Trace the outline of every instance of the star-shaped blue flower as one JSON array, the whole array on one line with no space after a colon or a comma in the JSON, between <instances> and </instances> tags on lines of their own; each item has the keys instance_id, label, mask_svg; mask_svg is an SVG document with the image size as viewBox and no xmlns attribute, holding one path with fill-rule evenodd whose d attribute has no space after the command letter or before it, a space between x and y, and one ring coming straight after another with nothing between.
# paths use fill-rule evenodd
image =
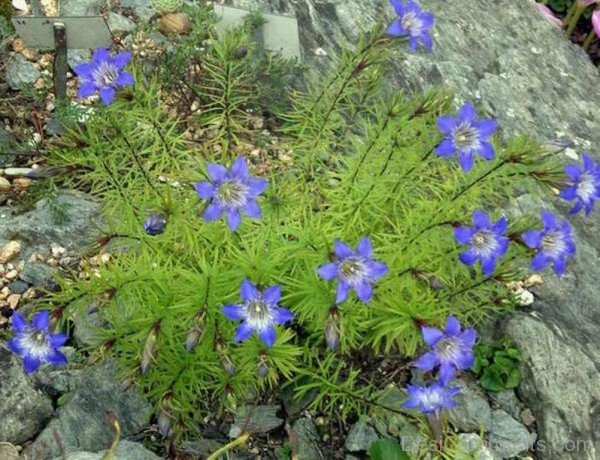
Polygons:
<instances>
[{"instance_id":1,"label":"star-shaped blue flower","mask_svg":"<svg viewBox=\"0 0 600 460\"><path fill-rule=\"evenodd\" d=\"M8 346L14 353L23 358L24 366L26 373L30 374L36 371L42 363L48 363L54 365L63 365L67 364L67 358L57 349L67 342L67 336L61 333L52 333L49 331L50 323L49 311L40 311L33 316L31 326L26 321L20 314L15 312L12 316L12 322L15 333L14 337L8 342Z\"/></svg>"},{"instance_id":2,"label":"star-shaped blue flower","mask_svg":"<svg viewBox=\"0 0 600 460\"><path fill-rule=\"evenodd\" d=\"M207 168L211 181L200 182L195 185L195 189L200 198L210 200L210 204L206 208L203 217L206 221L214 221L220 219L223 213L225 213L227 224L231 231L235 232L241 223L242 219L239 211L242 211L251 218L260 218L262 214L256 200L265 190L268 184L267 180L250 176L245 158L240 156L235 162L229 171L223 166L218 164L208 164Z\"/></svg>"},{"instance_id":3,"label":"star-shaped blue flower","mask_svg":"<svg viewBox=\"0 0 600 460\"><path fill-rule=\"evenodd\" d=\"M267 347L272 347L276 338L275 325L282 324L291 321L295 316L288 310L278 306L281 296L281 289L279 285L272 286L262 292L258 290L256 286L248 280L244 279L241 285L240 293L244 303L240 305L227 305L222 308L222 312L231 320L243 320L237 330L235 337L236 342L242 341L248 339L255 330L261 340Z\"/></svg>"},{"instance_id":4,"label":"star-shaped blue flower","mask_svg":"<svg viewBox=\"0 0 600 460\"><path fill-rule=\"evenodd\" d=\"M454 230L456 241L460 244L471 245L468 250L460 254L459 258L466 266L471 266L478 260L481 262L482 270L485 276L491 276L496 268L497 260L504 257L507 251L509 243L509 239L504 234L507 228L507 220L503 217L493 224L488 215L482 211L477 210L473 212L473 227L459 227Z\"/></svg>"},{"instance_id":5,"label":"star-shaped blue flower","mask_svg":"<svg viewBox=\"0 0 600 460\"><path fill-rule=\"evenodd\" d=\"M488 141L490 136L497 130L498 126L494 120L490 119L476 119L476 112L474 107L469 103L465 103L459 111L457 118L447 115L441 116L437 118L437 124L440 131L445 137L443 141L436 147L436 154L441 157L449 157L457 153L459 163L463 171L467 172L473 167L476 154L487 160L491 160L495 158L495 153L493 147Z\"/></svg>"},{"instance_id":6,"label":"star-shaped blue flower","mask_svg":"<svg viewBox=\"0 0 600 460\"><path fill-rule=\"evenodd\" d=\"M328 281L335 279L339 280L337 288L336 303L339 304L347 300L350 289L354 290L361 301L367 303L371 300L373 293L372 284L389 272L387 266L383 263L373 260L373 249L369 237L364 237L357 245L356 251L352 251L350 247L339 241L335 241L334 246L334 252L338 259L337 262L325 264L318 269L318 275L322 278Z\"/></svg>"},{"instance_id":7,"label":"star-shaped blue flower","mask_svg":"<svg viewBox=\"0 0 600 460\"><path fill-rule=\"evenodd\" d=\"M431 51L432 47L432 41L429 32L435 21L433 13L423 11L420 5L416 2L412 0L405 1L399 0L390 0L398 17L387 29L387 34L391 36L403 37L408 35L410 51L414 52L420 44Z\"/></svg>"},{"instance_id":8,"label":"star-shaped blue flower","mask_svg":"<svg viewBox=\"0 0 600 460\"><path fill-rule=\"evenodd\" d=\"M526 232L522 235L523 241L531 248L540 249L531 261L531 269L535 271L540 271L545 269L550 262L552 262L554 270L559 277L563 275L566 268L567 261L575 256L576 248L572 236L572 232L569 224L565 219L561 224L554 215L546 211L542 211L541 218L544 230L533 230Z\"/></svg>"},{"instance_id":9,"label":"star-shaped blue flower","mask_svg":"<svg viewBox=\"0 0 600 460\"><path fill-rule=\"evenodd\" d=\"M425 371L430 371L439 366L440 379L445 384L449 382L454 376L457 370L461 371L466 370L471 368L474 362L473 347L477 337L477 332L473 329L466 329L461 332L461 326L458 320L452 315L447 318L446 326L444 331L431 327L422 327L423 338L426 344L430 347L431 351L424 354L415 362L415 367Z\"/></svg>"},{"instance_id":10,"label":"star-shaped blue flower","mask_svg":"<svg viewBox=\"0 0 600 460\"><path fill-rule=\"evenodd\" d=\"M80 82L78 93L78 98L83 98L91 96L99 91L100 98L105 105L109 105L114 101L116 90L134 84L134 79L130 72L123 71L124 67L128 64L131 58L131 52L123 52L111 57L108 49L99 49L93 52L92 61L81 64L75 67L74 71L78 75Z\"/></svg>"},{"instance_id":11,"label":"star-shaped blue flower","mask_svg":"<svg viewBox=\"0 0 600 460\"><path fill-rule=\"evenodd\" d=\"M456 401L452 399L461 390L458 387L446 388L440 380L427 387L423 386L418 387L409 385L407 389L409 396L409 400L403 403L404 408L418 409L425 414L438 414L444 409L451 409L456 407Z\"/></svg>"},{"instance_id":12,"label":"star-shaped blue flower","mask_svg":"<svg viewBox=\"0 0 600 460\"><path fill-rule=\"evenodd\" d=\"M583 168L576 165L565 165L565 171L568 177L572 180L572 184L561 191L561 197L567 200L576 200L575 204L569 213L574 214L584 208L587 216L590 213L596 200L600 199L600 168L589 155L583 153Z\"/></svg>"}]
</instances>

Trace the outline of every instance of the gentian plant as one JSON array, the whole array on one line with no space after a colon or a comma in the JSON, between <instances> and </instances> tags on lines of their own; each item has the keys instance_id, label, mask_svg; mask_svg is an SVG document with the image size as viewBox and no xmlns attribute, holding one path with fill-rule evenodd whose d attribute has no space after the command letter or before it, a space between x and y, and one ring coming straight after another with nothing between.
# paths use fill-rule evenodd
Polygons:
<instances>
[{"instance_id":1,"label":"gentian plant","mask_svg":"<svg viewBox=\"0 0 600 460\"><path fill-rule=\"evenodd\" d=\"M472 327L496 311L517 306L507 283L527 277L532 256L534 271L552 263L560 275L575 251L569 225L543 213L544 230L532 230L532 215L505 220L496 209L520 191L572 186L567 195L589 203L584 169L566 177L556 154L526 138L489 142L499 125L464 102L456 116L451 97L437 89L409 99L402 91L392 95L386 76L391 55L411 48L392 36L410 36L414 48L420 39L426 45L433 18L411 2L391 2L399 18L392 24L381 24L340 55L339 65L296 92L263 85L273 71L252 49L248 25L216 36L210 22L195 25L203 33L183 39L174 59L166 58L158 67L161 80L140 81L133 98L98 108L83 129L69 129L67 137L78 149L57 152L54 161L79 167L74 183L85 181L104 204L108 240L118 238L127 249L98 270L97 276L60 282L64 289L52 297L61 325L96 302L102 328L89 348L92 359L113 355L123 368L123 377L139 383L153 403L160 429L173 443L196 438L206 417L276 392L283 383L298 397L310 396L309 410L346 419L386 408L379 400L390 389L380 380L364 385L363 359L353 359L360 351L375 359L403 356L402 364L413 359L431 381L423 388L410 388L410 405L435 416L434 437L440 438L440 411L452 407L452 377L471 367L476 333ZM201 107L189 117L194 126L202 126L202 142L190 141L165 105L175 100ZM278 129L268 141L254 118L258 112L272 114ZM160 209L169 219L166 233L158 215L148 218L147 209ZM256 108L273 99L272 91L281 96L276 110ZM211 38L201 50L197 46L208 30ZM162 100L163 86L178 96ZM457 154L460 167L444 159ZM250 151L248 142L262 145ZM227 225L215 222L224 216Z\"/></svg>"}]
</instances>

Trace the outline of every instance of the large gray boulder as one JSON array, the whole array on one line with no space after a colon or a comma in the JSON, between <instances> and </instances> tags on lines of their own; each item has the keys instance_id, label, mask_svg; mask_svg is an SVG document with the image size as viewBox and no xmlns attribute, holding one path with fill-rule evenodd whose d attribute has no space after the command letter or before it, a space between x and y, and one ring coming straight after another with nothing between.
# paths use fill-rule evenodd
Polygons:
<instances>
[{"instance_id":1,"label":"large gray boulder","mask_svg":"<svg viewBox=\"0 0 600 460\"><path fill-rule=\"evenodd\" d=\"M54 412L51 398L36 387L33 377L26 375L23 369L22 361L13 355L4 345L0 345L0 442L7 442L18 445L35 437L44 427Z\"/></svg>"},{"instance_id":2,"label":"large gray boulder","mask_svg":"<svg viewBox=\"0 0 600 460\"><path fill-rule=\"evenodd\" d=\"M61 451L56 441L55 433L59 434L62 446L67 454L84 451L96 452L109 448L114 438L114 433L107 415L108 410L114 414L120 425L122 439L137 434L149 421L152 409L148 402L140 398L137 389L132 388L123 392L118 377L118 370L111 361L106 361L96 367L87 369L77 375L72 385L73 391L67 394L65 405L58 409L57 414L28 449L40 460L50 459L60 455Z\"/></svg>"}]
</instances>

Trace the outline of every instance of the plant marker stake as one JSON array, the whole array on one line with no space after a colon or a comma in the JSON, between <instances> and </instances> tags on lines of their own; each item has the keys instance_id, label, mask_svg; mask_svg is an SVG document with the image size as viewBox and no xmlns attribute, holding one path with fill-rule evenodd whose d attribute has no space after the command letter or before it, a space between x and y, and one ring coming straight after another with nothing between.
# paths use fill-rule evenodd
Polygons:
<instances>
[{"instance_id":1,"label":"plant marker stake","mask_svg":"<svg viewBox=\"0 0 600 460\"><path fill-rule=\"evenodd\" d=\"M54 66L53 70L54 76L54 86L55 98L58 100L63 100L66 98L67 80L67 72L68 68L67 59L67 42L66 29L63 23L58 22L53 24L54 31L55 53Z\"/></svg>"}]
</instances>

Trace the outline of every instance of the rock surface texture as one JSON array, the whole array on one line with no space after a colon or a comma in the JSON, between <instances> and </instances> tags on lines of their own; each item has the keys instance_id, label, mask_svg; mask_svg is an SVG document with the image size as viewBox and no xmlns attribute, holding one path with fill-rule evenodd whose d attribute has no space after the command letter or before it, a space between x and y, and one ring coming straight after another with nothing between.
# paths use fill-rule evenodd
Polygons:
<instances>
[{"instance_id":1,"label":"rock surface texture","mask_svg":"<svg viewBox=\"0 0 600 460\"><path fill-rule=\"evenodd\" d=\"M600 75L583 50L566 40L561 30L549 23L539 14L533 0L454 0L450 2L435 0L420 0L423 7L436 15L437 21L433 31L434 49L433 53L399 54L390 76L402 88L419 92L432 86L445 86L455 90L457 103L470 100L499 122L505 136L527 133L541 142L563 137L579 144L578 150L588 150L597 160L600 156ZM536 291L537 300L528 311L515 314L506 321L505 331L517 341L525 356L523 383L518 394L532 410L538 422L539 439L534 449L540 459L594 459L600 456L600 423L600 301L596 293L600 270L600 210L586 219L579 216L571 219L577 233L578 255L563 279L557 280L550 274L544 276L546 283ZM367 29L379 19L392 20L393 12L386 0L229 0L231 5L247 8L260 7L269 12L292 15L298 18L304 55L310 63L327 64L331 58L318 49L330 54L343 44L355 42L359 31Z\"/></svg>"}]
</instances>

